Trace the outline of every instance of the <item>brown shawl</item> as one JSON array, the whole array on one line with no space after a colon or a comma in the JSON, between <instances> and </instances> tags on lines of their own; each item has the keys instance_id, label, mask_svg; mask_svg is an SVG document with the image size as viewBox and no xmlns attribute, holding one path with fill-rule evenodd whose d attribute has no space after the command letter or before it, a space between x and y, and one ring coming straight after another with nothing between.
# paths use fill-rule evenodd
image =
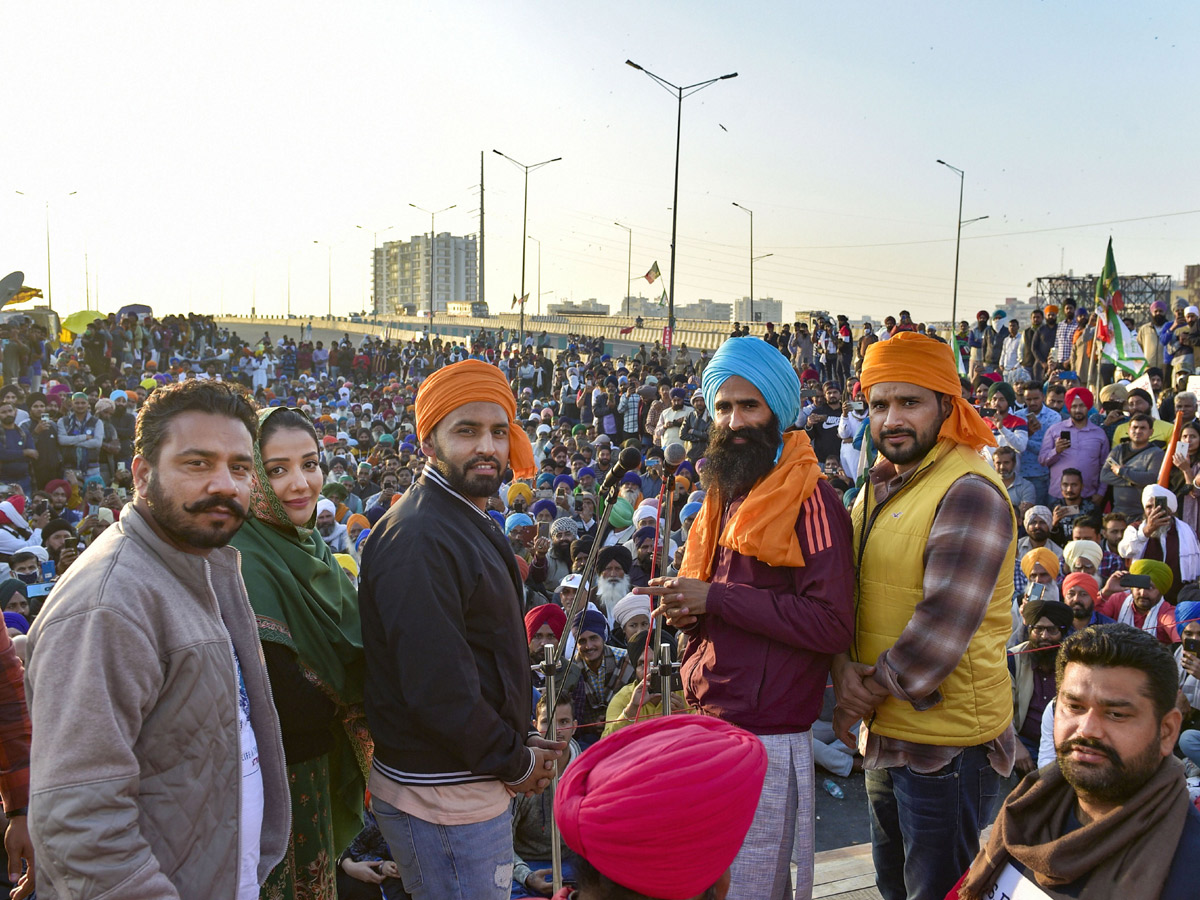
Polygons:
<instances>
[{"instance_id":1,"label":"brown shawl","mask_svg":"<svg viewBox=\"0 0 1200 900\"><path fill-rule=\"evenodd\" d=\"M979 853L961 885L959 900L979 900L1009 860L1024 866L1027 876L1049 890L1089 877L1079 900L1158 898L1164 885L1187 816L1189 799L1181 763L1169 756L1133 797L1113 811L1065 835L1063 828L1076 802L1075 790L1067 783L1056 764L1028 774L1011 793L998 816L987 845Z\"/></svg>"}]
</instances>

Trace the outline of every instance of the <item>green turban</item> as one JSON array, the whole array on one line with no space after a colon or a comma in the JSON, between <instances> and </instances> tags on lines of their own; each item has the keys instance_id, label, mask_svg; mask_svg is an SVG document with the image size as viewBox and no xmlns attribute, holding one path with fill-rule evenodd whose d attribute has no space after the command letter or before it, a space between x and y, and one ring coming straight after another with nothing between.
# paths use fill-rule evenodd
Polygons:
<instances>
[{"instance_id":1,"label":"green turban","mask_svg":"<svg viewBox=\"0 0 1200 900\"><path fill-rule=\"evenodd\" d=\"M633 508L629 502L622 497L614 502L610 516L610 522L613 528L617 530L622 530L627 528L632 524L633 516Z\"/></svg>"},{"instance_id":2,"label":"green turban","mask_svg":"<svg viewBox=\"0 0 1200 900\"><path fill-rule=\"evenodd\" d=\"M1172 571L1168 565L1161 561L1146 559L1139 559L1132 563L1129 570L1131 574L1149 576L1155 586L1161 594L1166 595L1172 587L1174 579Z\"/></svg>"}]
</instances>

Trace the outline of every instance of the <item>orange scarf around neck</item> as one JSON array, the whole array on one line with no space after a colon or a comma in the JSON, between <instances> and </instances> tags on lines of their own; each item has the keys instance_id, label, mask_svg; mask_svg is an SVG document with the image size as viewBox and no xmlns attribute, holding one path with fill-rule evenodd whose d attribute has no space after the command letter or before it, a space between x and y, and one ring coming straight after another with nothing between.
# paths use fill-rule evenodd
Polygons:
<instances>
[{"instance_id":1,"label":"orange scarf around neck","mask_svg":"<svg viewBox=\"0 0 1200 900\"><path fill-rule=\"evenodd\" d=\"M821 474L818 460L807 435L802 430L784 433L781 457L771 471L753 487L721 531L720 524L723 502L714 489L709 491L688 537L680 576L706 580L710 579L717 544L775 567L803 567L805 563L795 525L801 507L815 489Z\"/></svg>"}]
</instances>

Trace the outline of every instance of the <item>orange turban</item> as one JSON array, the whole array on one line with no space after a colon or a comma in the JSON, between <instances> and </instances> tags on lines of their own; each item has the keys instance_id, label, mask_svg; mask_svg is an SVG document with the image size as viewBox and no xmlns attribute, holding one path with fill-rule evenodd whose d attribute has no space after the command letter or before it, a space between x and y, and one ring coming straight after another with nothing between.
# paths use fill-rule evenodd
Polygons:
<instances>
[{"instance_id":1,"label":"orange turban","mask_svg":"<svg viewBox=\"0 0 1200 900\"><path fill-rule=\"evenodd\" d=\"M868 398L871 387L879 383L905 382L947 395L953 402L952 411L940 428L939 438L968 445L977 450L985 446L996 446L996 440L991 430L975 410L962 396L962 389L951 346L916 332L898 332L887 340L874 343L867 349L862 366L861 385Z\"/></svg>"},{"instance_id":2,"label":"orange turban","mask_svg":"<svg viewBox=\"0 0 1200 900\"><path fill-rule=\"evenodd\" d=\"M1058 557L1054 552L1044 547L1032 549L1021 558L1020 567L1025 577L1032 577L1034 565L1040 563L1053 578L1057 579L1060 569Z\"/></svg>"},{"instance_id":3,"label":"orange turban","mask_svg":"<svg viewBox=\"0 0 1200 900\"><path fill-rule=\"evenodd\" d=\"M455 409L469 402L491 402L503 407L511 426L516 413L516 401L509 385L497 368L479 360L465 360L443 367L421 383L416 402L416 427L418 439L423 441L440 421ZM520 427L510 427L510 464L516 478L530 478L536 475L537 469L531 444L526 433Z\"/></svg>"}]
</instances>

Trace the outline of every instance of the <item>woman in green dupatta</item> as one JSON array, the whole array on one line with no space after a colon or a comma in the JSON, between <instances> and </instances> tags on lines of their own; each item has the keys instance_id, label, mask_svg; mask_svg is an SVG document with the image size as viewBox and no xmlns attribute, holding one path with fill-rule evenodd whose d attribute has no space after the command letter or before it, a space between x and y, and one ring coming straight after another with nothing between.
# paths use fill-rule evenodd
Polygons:
<instances>
[{"instance_id":1,"label":"woman in green dupatta","mask_svg":"<svg viewBox=\"0 0 1200 900\"><path fill-rule=\"evenodd\" d=\"M314 527L323 476L319 466L317 436L308 418L296 409L277 407L259 412L260 435L255 447L255 476L251 497L251 514L231 543L242 553L242 573L256 617L281 727L289 778L292 809L292 832L286 857L273 871L259 894L265 900L336 900L335 866L340 853L361 829L366 769L371 749L362 708L364 661L356 591Z\"/></svg>"}]
</instances>

